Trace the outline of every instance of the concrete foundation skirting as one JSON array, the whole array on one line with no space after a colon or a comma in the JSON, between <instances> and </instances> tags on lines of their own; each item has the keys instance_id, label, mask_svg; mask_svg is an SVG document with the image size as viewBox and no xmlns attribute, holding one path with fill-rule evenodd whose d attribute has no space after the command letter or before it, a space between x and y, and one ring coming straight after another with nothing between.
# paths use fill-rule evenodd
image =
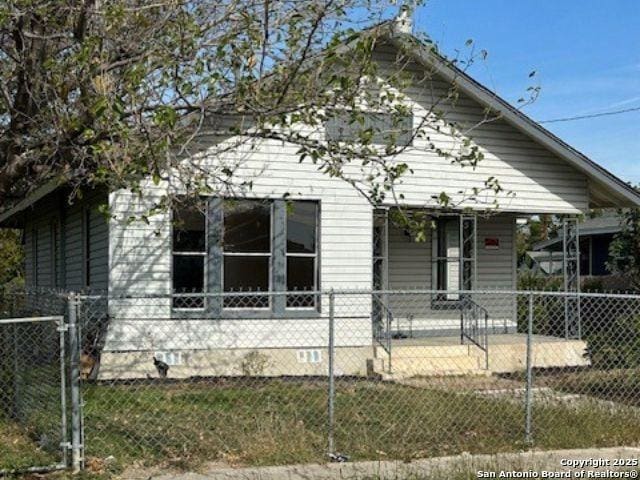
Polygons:
<instances>
[{"instance_id":1,"label":"concrete foundation skirting","mask_svg":"<svg viewBox=\"0 0 640 480\"><path fill-rule=\"evenodd\" d=\"M447 472L459 473L466 472L512 470L523 471L532 470L539 471L544 470L558 472L580 471L628 470L629 467L602 466L598 468L586 466L582 468L562 466L562 460L595 460L636 459L640 458L640 448L620 447L618 448L540 451L486 455L476 455L464 454L456 456L431 458L409 462L393 461L374 461L364 462L298 465L252 468L216 468L200 473L159 474L147 476L156 480L267 480L352 479L401 480L411 478L429 478L434 474L439 478L447 478Z\"/></svg>"},{"instance_id":2,"label":"concrete foundation skirting","mask_svg":"<svg viewBox=\"0 0 640 480\"><path fill-rule=\"evenodd\" d=\"M191 377L227 376L231 377L240 376L272 377L285 376L326 376L328 372L328 348L299 347L295 348L230 349L194 350L176 350L180 355L180 363L169 367L168 378L183 379ZM154 377L158 375L153 363L154 351L139 351L135 352L104 352L101 357L98 380L121 380ZM373 357L373 347L352 346L354 347L336 347L335 352L335 375L362 376L367 376L367 360Z\"/></svg>"}]
</instances>

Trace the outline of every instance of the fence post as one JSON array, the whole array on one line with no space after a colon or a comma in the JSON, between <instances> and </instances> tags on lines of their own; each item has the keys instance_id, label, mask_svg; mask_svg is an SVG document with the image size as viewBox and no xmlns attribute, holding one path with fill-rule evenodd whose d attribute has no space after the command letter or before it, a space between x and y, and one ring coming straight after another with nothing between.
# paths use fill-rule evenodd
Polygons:
<instances>
[{"instance_id":1,"label":"fence post","mask_svg":"<svg viewBox=\"0 0 640 480\"><path fill-rule=\"evenodd\" d=\"M13 373L13 403L12 416L18 423L22 423L21 412L21 407L22 403L21 394L21 388L20 381L22 369L20 365L20 350L18 336L19 338L19 327L15 322L12 327L13 345L14 350L13 355L14 372Z\"/></svg>"},{"instance_id":2,"label":"fence post","mask_svg":"<svg viewBox=\"0 0 640 480\"><path fill-rule=\"evenodd\" d=\"M532 389L532 346L533 324L534 305L533 298L533 293L528 293L528 322L526 348L526 380L525 403L525 444L530 445L532 442L532 399L533 394Z\"/></svg>"},{"instance_id":3,"label":"fence post","mask_svg":"<svg viewBox=\"0 0 640 480\"><path fill-rule=\"evenodd\" d=\"M71 293L68 298L69 343L70 372L71 402L71 430L72 468L74 473L79 472L82 468L82 456L81 407L80 376L80 350L79 333L77 321L78 298L75 293Z\"/></svg>"},{"instance_id":4,"label":"fence post","mask_svg":"<svg viewBox=\"0 0 640 480\"><path fill-rule=\"evenodd\" d=\"M63 465L68 466L69 442L67 416L67 380L66 365L67 359L66 346L68 331L68 325L65 326L64 315L58 325L59 339L59 355L60 371L61 419L61 433L62 461Z\"/></svg>"},{"instance_id":5,"label":"fence post","mask_svg":"<svg viewBox=\"0 0 640 480\"><path fill-rule=\"evenodd\" d=\"M329 293L329 320L328 359L328 381L329 385L328 400L328 452L330 455L335 453L334 435L335 423L334 412L335 414L335 378L334 373L335 351L335 294L332 288Z\"/></svg>"}]
</instances>

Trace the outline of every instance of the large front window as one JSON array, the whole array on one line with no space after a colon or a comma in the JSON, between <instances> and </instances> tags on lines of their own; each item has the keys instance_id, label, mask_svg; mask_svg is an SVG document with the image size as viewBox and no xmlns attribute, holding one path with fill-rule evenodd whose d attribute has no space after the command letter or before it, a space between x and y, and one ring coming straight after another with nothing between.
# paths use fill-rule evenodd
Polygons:
<instances>
[{"instance_id":1,"label":"large front window","mask_svg":"<svg viewBox=\"0 0 640 480\"><path fill-rule=\"evenodd\" d=\"M179 309L207 309L212 315L223 314L223 310L254 309L282 313L286 309L317 309L317 296L309 293L318 290L319 255L318 240L319 202L308 201L211 199L206 206L194 207L183 207L174 210L173 239L173 291L177 294L172 305ZM229 294L222 299L214 295L206 302L204 292ZM260 295L260 292L285 292L301 292L288 295Z\"/></svg>"}]
</instances>

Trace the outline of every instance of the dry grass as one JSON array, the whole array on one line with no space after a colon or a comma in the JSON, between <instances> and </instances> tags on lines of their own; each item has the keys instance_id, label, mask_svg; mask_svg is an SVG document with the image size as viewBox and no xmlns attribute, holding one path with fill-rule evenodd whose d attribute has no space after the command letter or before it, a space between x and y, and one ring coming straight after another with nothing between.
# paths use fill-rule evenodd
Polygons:
<instances>
[{"instance_id":1,"label":"dry grass","mask_svg":"<svg viewBox=\"0 0 640 480\"><path fill-rule=\"evenodd\" d=\"M122 467L164 465L190 470L210 461L233 466L323 462L327 460L327 380L297 379L202 379L180 382L141 382L85 385L86 452L91 470L98 474L111 473ZM337 382L335 437L336 449L355 460L374 459L411 459L462 453L496 453L524 450L524 408L522 402L513 397L475 393L488 390L521 386L520 381L478 377L474 379L455 378L419 379L404 384L342 379ZM640 442L640 410L620 404L613 408L603 401L585 401L576 402L538 402L533 410L535 447L543 449L601 447L636 445ZM36 435L20 435L17 429L0 425L0 466L51 463L51 457L34 446Z\"/></svg>"},{"instance_id":2,"label":"dry grass","mask_svg":"<svg viewBox=\"0 0 640 480\"><path fill-rule=\"evenodd\" d=\"M58 459L53 455L38 448L29 434L17 426L5 421L0 418L0 470L9 470L20 469L31 466L43 466L55 463Z\"/></svg>"},{"instance_id":3,"label":"dry grass","mask_svg":"<svg viewBox=\"0 0 640 480\"><path fill-rule=\"evenodd\" d=\"M327 448L327 406L326 381L246 381L240 380L171 384L92 386L86 392L87 454L102 459L112 454L121 463L141 462L147 465L161 463L192 467L202 462L217 461L232 465L266 465L325 461ZM488 397L460 390L364 381L339 381L335 406L336 412L335 440L338 451L349 454L352 459L409 459L460 453L492 453L524 449L524 409L521 403L497 396ZM534 434L538 448L568 448L601 447L637 444L640 438L640 413L626 409L604 409L593 403L583 402L579 405L545 403L534 408Z\"/></svg>"}]
</instances>

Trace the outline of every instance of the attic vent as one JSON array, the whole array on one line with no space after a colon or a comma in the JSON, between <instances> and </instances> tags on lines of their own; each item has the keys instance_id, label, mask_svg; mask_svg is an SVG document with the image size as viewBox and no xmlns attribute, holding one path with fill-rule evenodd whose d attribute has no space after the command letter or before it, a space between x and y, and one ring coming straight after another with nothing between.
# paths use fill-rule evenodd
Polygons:
<instances>
[{"instance_id":1,"label":"attic vent","mask_svg":"<svg viewBox=\"0 0 640 480\"><path fill-rule=\"evenodd\" d=\"M360 112L356 113L346 110L333 110L325 123L325 133L327 141L356 142L371 134L371 144L406 146L411 145L413 134L413 115L398 116L397 114L373 112Z\"/></svg>"}]
</instances>

